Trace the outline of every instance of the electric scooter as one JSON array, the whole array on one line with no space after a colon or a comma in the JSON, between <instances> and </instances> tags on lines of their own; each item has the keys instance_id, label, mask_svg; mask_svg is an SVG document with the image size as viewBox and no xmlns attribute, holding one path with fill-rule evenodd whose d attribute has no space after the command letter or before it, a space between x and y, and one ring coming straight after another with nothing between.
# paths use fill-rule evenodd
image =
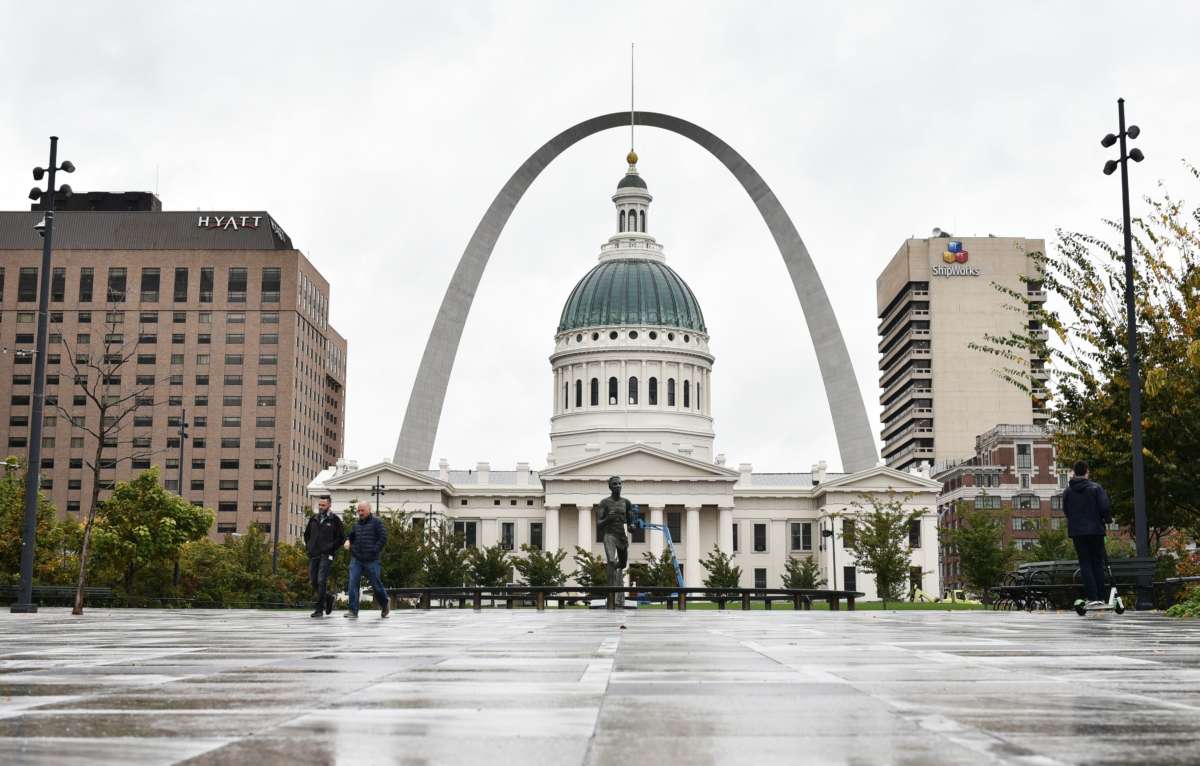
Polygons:
<instances>
[{"instance_id":1,"label":"electric scooter","mask_svg":"<svg viewBox=\"0 0 1200 766\"><path fill-rule=\"evenodd\" d=\"M1076 599L1073 605L1074 609L1079 616L1084 616L1090 611L1098 612L1111 610L1117 614L1124 614L1125 608L1122 600L1118 594L1108 557L1105 548L1104 565L1104 570L1109 581L1114 583L1109 592L1108 600L1100 605L1089 606L1086 598Z\"/></svg>"}]
</instances>

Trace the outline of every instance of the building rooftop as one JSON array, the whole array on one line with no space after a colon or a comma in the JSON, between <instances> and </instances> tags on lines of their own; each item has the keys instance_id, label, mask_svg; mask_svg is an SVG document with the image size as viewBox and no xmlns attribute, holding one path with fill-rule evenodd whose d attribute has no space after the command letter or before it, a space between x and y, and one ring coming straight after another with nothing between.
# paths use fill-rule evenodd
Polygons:
<instances>
[{"instance_id":1,"label":"building rooftop","mask_svg":"<svg viewBox=\"0 0 1200 766\"><path fill-rule=\"evenodd\" d=\"M57 250L294 250L290 237L266 211L66 211L56 211L53 246ZM46 215L41 211L1 211L0 216L0 250L42 250L42 238L33 227Z\"/></svg>"}]
</instances>

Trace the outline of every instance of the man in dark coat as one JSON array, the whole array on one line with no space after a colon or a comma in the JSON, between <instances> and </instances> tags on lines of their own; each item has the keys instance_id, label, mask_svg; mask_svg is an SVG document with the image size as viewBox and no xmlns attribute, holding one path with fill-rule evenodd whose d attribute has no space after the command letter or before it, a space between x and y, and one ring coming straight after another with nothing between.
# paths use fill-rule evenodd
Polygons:
<instances>
[{"instance_id":1,"label":"man in dark coat","mask_svg":"<svg viewBox=\"0 0 1200 766\"><path fill-rule=\"evenodd\" d=\"M1063 496L1062 508L1068 522L1068 533L1076 549L1086 598L1090 607L1103 602L1105 548L1104 550L1105 526L1112 521L1112 517L1109 498L1101 486L1088 478L1089 466L1085 461L1077 461L1074 466L1073 475Z\"/></svg>"},{"instance_id":2,"label":"man in dark coat","mask_svg":"<svg viewBox=\"0 0 1200 766\"><path fill-rule=\"evenodd\" d=\"M390 611L387 593L381 579L381 565L379 557L387 541L387 531L383 523L371 513L370 503L361 500L357 506L358 519L349 532L348 539L350 544L351 558L349 573L349 610L344 616L350 618L357 618L360 597L359 586L362 575L366 573L374 593L374 597L381 607L381 617L386 618Z\"/></svg>"},{"instance_id":3,"label":"man in dark coat","mask_svg":"<svg viewBox=\"0 0 1200 766\"><path fill-rule=\"evenodd\" d=\"M333 594L328 592L328 582L331 564L338 549L344 544L345 536L342 520L335 514L330 512L331 499L328 495L318 497L318 513L310 518L303 535L309 559L309 570L310 582L317 594L317 602L311 617L317 618L332 612L334 598Z\"/></svg>"}]
</instances>

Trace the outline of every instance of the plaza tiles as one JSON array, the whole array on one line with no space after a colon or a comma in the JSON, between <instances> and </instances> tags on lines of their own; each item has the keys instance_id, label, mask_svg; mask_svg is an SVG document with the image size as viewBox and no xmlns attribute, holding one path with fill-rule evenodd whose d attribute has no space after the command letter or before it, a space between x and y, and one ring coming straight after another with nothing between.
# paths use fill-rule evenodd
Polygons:
<instances>
[{"instance_id":1,"label":"plaza tiles","mask_svg":"<svg viewBox=\"0 0 1200 766\"><path fill-rule=\"evenodd\" d=\"M642 612L398 610L387 621L366 610L357 622L334 616L317 621L300 612L91 610L81 619L62 610L43 609L37 616L0 614L0 763L9 764L421 764L889 764L1200 763L1200 623L1130 613L1080 619L1072 614L961 612Z\"/></svg>"}]
</instances>

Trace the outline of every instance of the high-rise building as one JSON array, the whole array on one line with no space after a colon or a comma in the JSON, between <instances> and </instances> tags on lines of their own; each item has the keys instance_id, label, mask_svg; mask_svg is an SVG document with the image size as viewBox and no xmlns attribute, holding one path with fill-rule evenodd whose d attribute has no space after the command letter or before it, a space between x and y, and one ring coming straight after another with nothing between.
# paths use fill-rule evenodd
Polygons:
<instances>
[{"instance_id":1,"label":"high-rise building","mask_svg":"<svg viewBox=\"0 0 1200 766\"><path fill-rule=\"evenodd\" d=\"M1037 267L1028 254L1045 250L1043 240L1008 237L942 237L906 240L877 279L883 456L888 466L904 470L919 464L962 460L975 453L975 437L998 423L1041 425L1047 420L1044 402L995 374L1006 365L1001 358L970 348L970 344L984 342L986 334L1001 335L1027 327L1045 333L1026 313L1008 308L1018 302L996 288L997 284L1035 301L1046 300L1037 277ZM1045 360L1030 359L1034 377L1040 377Z\"/></svg>"},{"instance_id":2,"label":"high-rise building","mask_svg":"<svg viewBox=\"0 0 1200 766\"><path fill-rule=\"evenodd\" d=\"M112 485L155 465L160 469L166 487L217 513L212 535L244 531L252 524L270 532L275 517L277 453L280 460L280 539L292 540L303 530L307 483L343 451L347 342L328 323L330 284L294 245L279 224L265 211L164 212L154 195L89 193L86 208L58 211L54 228L45 418L42 455L43 487L61 514L78 517L90 497L93 474L84 467L97 443L78 423L97 429L99 414L74 377L96 378L121 355L128 358L105 381L104 396L129 397L135 407L115 436L100 477L103 499ZM0 380L7 392L0 403L0 449L23 459L28 445L41 240L34 228L43 212L0 212L0 348ZM184 415L191 427L184 442L181 486L179 424Z\"/></svg>"}]
</instances>

